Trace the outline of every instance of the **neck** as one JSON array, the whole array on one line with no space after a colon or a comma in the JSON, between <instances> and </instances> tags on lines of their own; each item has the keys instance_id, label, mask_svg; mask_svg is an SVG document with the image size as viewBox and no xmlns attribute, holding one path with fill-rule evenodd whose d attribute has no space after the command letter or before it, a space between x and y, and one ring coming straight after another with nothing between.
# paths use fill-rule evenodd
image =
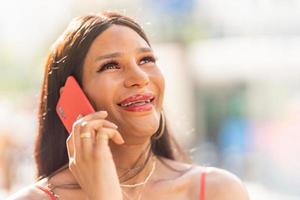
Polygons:
<instances>
[{"instance_id":1,"label":"neck","mask_svg":"<svg viewBox=\"0 0 300 200\"><path fill-rule=\"evenodd\" d=\"M113 157L119 178L124 176L126 179L126 171L128 176L136 174L138 170L139 172L134 178L130 179L130 182L135 182L143 179L147 174L152 166L152 160L150 159L147 160L148 155L151 150L150 139L148 138L143 141L139 141L139 143L137 144L129 144L125 142L125 143L121 145L117 145L112 142L110 142L110 147ZM147 161L146 165L143 168L145 169L140 168ZM137 171L131 168L135 168L137 166Z\"/></svg>"},{"instance_id":2,"label":"neck","mask_svg":"<svg viewBox=\"0 0 300 200\"><path fill-rule=\"evenodd\" d=\"M136 163L136 166L140 166L147 160L148 151L150 148L150 138L146 138L143 142L139 141L138 144L126 144L118 145L110 141L110 147L113 157L117 171L119 177L123 175L126 169L131 169ZM51 180L51 184L56 185L62 185L65 183L74 183L76 186L76 180L68 169L68 165L67 164L61 168L60 173L55 173L56 175L50 178ZM149 160L142 171L136 176L125 183L129 183L127 184L139 182L144 180L151 170L154 162L150 159ZM138 163L135 162L139 159Z\"/></svg>"}]
</instances>

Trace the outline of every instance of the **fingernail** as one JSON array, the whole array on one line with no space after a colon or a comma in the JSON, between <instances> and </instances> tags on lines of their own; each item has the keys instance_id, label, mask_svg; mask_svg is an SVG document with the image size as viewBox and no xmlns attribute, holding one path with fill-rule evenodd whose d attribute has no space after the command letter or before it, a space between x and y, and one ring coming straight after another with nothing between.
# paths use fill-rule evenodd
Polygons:
<instances>
[{"instance_id":1,"label":"fingernail","mask_svg":"<svg viewBox=\"0 0 300 200\"><path fill-rule=\"evenodd\" d=\"M122 138L120 141L120 144L124 144L125 142Z\"/></svg>"},{"instance_id":2,"label":"fingernail","mask_svg":"<svg viewBox=\"0 0 300 200\"><path fill-rule=\"evenodd\" d=\"M117 140L119 140L119 144L124 144L125 142L122 137L118 137L120 138Z\"/></svg>"},{"instance_id":3,"label":"fingernail","mask_svg":"<svg viewBox=\"0 0 300 200\"><path fill-rule=\"evenodd\" d=\"M113 124L112 124L114 128L116 128L117 130L118 126L114 124Z\"/></svg>"}]
</instances>

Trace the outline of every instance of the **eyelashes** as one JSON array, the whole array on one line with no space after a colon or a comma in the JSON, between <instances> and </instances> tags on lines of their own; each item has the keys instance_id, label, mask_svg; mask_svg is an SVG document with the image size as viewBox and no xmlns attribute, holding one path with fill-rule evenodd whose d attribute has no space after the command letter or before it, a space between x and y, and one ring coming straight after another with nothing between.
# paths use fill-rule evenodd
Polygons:
<instances>
[{"instance_id":1,"label":"eyelashes","mask_svg":"<svg viewBox=\"0 0 300 200\"><path fill-rule=\"evenodd\" d=\"M142 58L141 61L146 61L146 63L153 62L151 63L155 63L157 59L155 57L151 56L146 56Z\"/></svg>"},{"instance_id":2,"label":"eyelashes","mask_svg":"<svg viewBox=\"0 0 300 200\"><path fill-rule=\"evenodd\" d=\"M99 72L111 69L119 69L120 67L120 65L118 61L114 59L110 59L112 60L109 60L100 65L99 69L96 71ZM139 61L139 65L144 65L149 63L150 65L150 63L155 64L157 60L157 58L153 56L146 56L142 57Z\"/></svg>"},{"instance_id":3,"label":"eyelashes","mask_svg":"<svg viewBox=\"0 0 300 200\"><path fill-rule=\"evenodd\" d=\"M107 62L102 64L97 72L103 71L109 69L113 69L113 68L118 66L118 63L116 61L112 60L108 61Z\"/></svg>"}]
</instances>

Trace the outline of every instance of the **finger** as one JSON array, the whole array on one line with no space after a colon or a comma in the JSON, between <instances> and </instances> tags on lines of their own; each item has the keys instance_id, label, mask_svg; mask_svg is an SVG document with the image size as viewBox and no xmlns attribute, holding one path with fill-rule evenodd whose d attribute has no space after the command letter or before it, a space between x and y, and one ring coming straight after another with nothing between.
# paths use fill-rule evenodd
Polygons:
<instances>
[{"instance_id":1,"label":"finger","mask_svg":"<svg viewBox=\"0 0 300 200\"><path fill-rule=\"evenodd\" d=\"M122 136L119 131L117 131L117 130L113 132L116 134L113 135L112 140L117 144L124 144L125 142Z\"/></svg>"},{"instance_id":2,"label":"finger","mask_svg":"<svg viewBox=\"0 0 300 200\"><path fill-rule=\"evenodd\" d=\"M80 124L82 120L83 116L84 115L79 114L75 122L74 121L72 125L72 129L71 133L73 133L75 129L76 125L77 127L79 123Z\"/></svg>"},{"instance_id":3,"label":"finger","mask_svg":"<svg viewBox=\"0 0 300 200\"><path fill-rule=\"evenodd\" d=\"M112 122L111 122L107 120L102 119L98 119L96 120L84 121L79 125L81 125L81 129L87 129L92 130L90 131L96 130L102 127L112 128L117 129L118 127L117 125Z\"/></svg>"},{"instance_id":4,"label":"finger","mask_svg":"<svg viewBox=\"0 0 300 200\"><path fill-rule=\"evenodd\" d=\"M96 146L100 146L104 144L107 144L109 139L111 139L117 144L123 144L124 142L124 141L120 133L115 129L107 128L103 127L98 130L96 134Z\"/></svg>"},{"instance_id":5,"label":"finger","mask_svg":"<svg viewBox=\"0 0 300 200\"><path fill-rule=\"evenodd\" d=\"M85 121L81 123L81 134L80 132L81 143L82 155L85 159L90 157L91 154L93 150L93 145L95 142L95 133L100 129L103 127L109 127L115 129L117 129L117 126L113 123L109 121L101 119L99 120L100 119L97 120ZM88 137L81 137L83 136L87 135L86 136Z\"/></svg>"},{"instance_id":6,"label":"finger","mask_svg":"<svg viewBox=\"0 0 300 200\"><path fill-rule=\"evenodd\" d=\"M75 125L77 124L73 123L72 128L72 130L66 141L67 152L68 154L69 159L69 163L74 159L75 153L74 140L73 135L74 135L73 133L75 129ZM78 115L77 119L78 121L81 117L82 119L82 115Z\"/></svg>"},{"instance_id":7,"label":"finger","mask_svg":"<svg viewBox=\"0 0 300 200\"><path fill-rule=\"evenodd\" d=\"M78 159L79 154L80 156L81 150L81 141L80 136L81 128L80 124L75 124L73 127L73 129L71 133L71 138L73 146L74 151L73 156L75 158L75 162L77 158Z\"/></svg>"},{"instance_id":8,"label":"finger","mask_svg":"<svg viewBox=\"0 0 300 200\"><path fill-rule=\"evenodd\" d=\"M75 121L75 123L82 123L84 121L88 121L94 119L105 119L108 115L107 111L103 111L105 110L101 111L100 111L88 114L79 119L80 120Z\"/></svg>"},{"instance_id":9,"label":"finger","mask_svg":"<svg viewBox=\"0 0 300 200\"><path fill-rule=\"evenodd\" d=\"M69 159L70 160L72 158L74 158L74 154L73 139L71 138L72 136L72 134L70 134L66 141L67 151Z\"/></svg>"},{"instance_id":10,"label":"finger","mask_svg":"<svg viewBox=\"0 0 300 200\"><path fill-rule=\"evenodd\" d=\"M84 127L82 128L81 129L80 136L81 154L80 154L84 160L86 160L91 157L93 146L93 145L95 142L95 130L91 129L86 128L88 127Z\"/></svg>"}]
</instances>

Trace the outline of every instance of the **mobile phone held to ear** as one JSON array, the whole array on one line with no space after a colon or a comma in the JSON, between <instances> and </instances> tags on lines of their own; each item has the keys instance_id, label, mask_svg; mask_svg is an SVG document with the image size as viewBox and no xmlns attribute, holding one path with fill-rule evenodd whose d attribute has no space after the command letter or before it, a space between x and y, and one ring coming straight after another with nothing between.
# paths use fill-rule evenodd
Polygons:
<instances>
[{"instance_id":1,"label":"mobile phone held to ear","mask_svg":"<svg viewBox=\"0 0 300 200\"><path fill-rule=\"evenodd\" d=\"M65 85L60 95L58 102L56 106L56 111L58 115L68 132L71 133L73 124L76 120L77 118L80 114L84 116L85 115L95 112L94 108L93 107L86 96L76 80L73 76L69 76L66 81Z\"/></svg>"}]
</instances>

